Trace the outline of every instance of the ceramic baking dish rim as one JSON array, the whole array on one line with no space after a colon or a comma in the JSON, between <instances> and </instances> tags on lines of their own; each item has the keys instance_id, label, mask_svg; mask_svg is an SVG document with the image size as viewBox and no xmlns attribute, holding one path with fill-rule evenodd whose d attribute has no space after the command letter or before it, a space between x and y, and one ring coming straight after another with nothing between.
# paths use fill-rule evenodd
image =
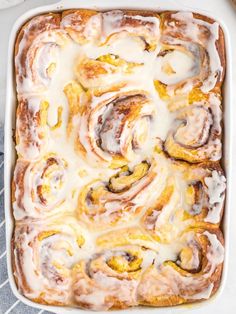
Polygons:
<instances>
[{"instance_id":1,"label":"ceramic baking dish rim","mask_svg":"<svg viewBox=\"0 0 236 314\"><path fill-rule=\"evenodd\" d=\"M187 7L184 0L169 0L167 4L165 0L147 0L142 4L137 4L130 1L121 0L116 3L111 1L105 1L100 5L96 0L87 0L86 3L80 0L75 3L71 0L62 0L57 4L39 7L26 12L17 19L12 29L9 42L7 78L6 108L5 119L5 145L4 156L5 160L4 167L5 205L6 233L7 262L9 282L14 295L21 301L26 304L40 309L64 314L69 313L85 312L77 308L52 306L39 304L31 301L19 293L16 286L13 274L11 258L11 241L14 224L14 219L12 215L11 202L11 183L13 168L15 160L15 145L13 141L13 137L15 125L15 106L16 100L14 72L13 68L14 46L17 33L25 22L34 16L43 13L53 11L60 11L72 8L83 8L101 10L106 10L118 8L123 9L134 9L156 11L158 12L166 10L188 10L208 16L219 22L224 32L225 37L226 55L226 76L223 89L224 101L224 137L223 141L224 145L223 164L227 178L227 189L223 228L225 240L225 256L224 267L220 286L215 296L206 301L195 303L192 307L206 306L222 293L225 283L228 266L229 228L229 217L231 194L231 177L232 173L231 169L232 155L232 118L230 113L232 101L232 55L230 26L226 19L222 21L219 17L219 13L216 6L212 6L212 10L209 11L198 9L194 0L189 0ZM155 308L139 307L134 310L141 312L145 310L145 312L154 311L160 311L164 308ZM186 305L170 307L171 311L175 312L183 310ZM133 309L125 309L122 313L128 313ZM121 313L120 311L112 311L112 313ZM213 3L213 0L209 1Z\"/></svg>"}]
</instances>

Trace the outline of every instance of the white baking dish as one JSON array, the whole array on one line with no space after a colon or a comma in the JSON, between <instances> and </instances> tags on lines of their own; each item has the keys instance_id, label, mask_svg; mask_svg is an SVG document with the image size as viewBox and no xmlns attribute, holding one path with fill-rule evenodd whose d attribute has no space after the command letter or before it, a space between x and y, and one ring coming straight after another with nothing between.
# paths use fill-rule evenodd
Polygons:
<instances>
[{"instance_id":1,"label":"white baking dish","mask_svg":"<svg viewBox=\"0 0 236 314\"><path fill-rule=\"evenodd\" d=\"M36 8L27 12L18 18L14 25L10 36L9 43L7 83L6 111L5 118L5 194L6 239L7 243L8 274L11 287L13 292L17 298L26 304L44 310L66 314L82 313L84 310L66 307L48 306L35 303L22 296L18 291L14 280L11 262L11 240L14 224L11 206L11 183L12 173L15 161L15 152L14 143L12 137L14 133L16 103L13 54L15 41L17 32L26 21L34 16L44 12L55 11L59 11L71 8L84 8L100 10L106 10L119 8L128 9L141 9L158 11L169 10L187 10L209 16L219 22L224 31L226 48L227 64L226 76L224 86L224 151L223 166L225 170L228 181L225 211L223 222L223 228L225 239L225 258L223 274L220 287L216 295L208 301L198 303L193 307L200 306L206 306L221 294L225 284L228 265L229 229L229 215L231 208L231 192L232 172L231 168L232 158L232 108L233 104L232 91L232 50L234 24L228 17L227 5L224 0L197 0L147 0L143 1L121 0L117 1L111 0L104 0L100 1L96 0L63 0L55 4ZM139 308L123 310L122 313L135 312L136 313L156 311L163 312L163 308L157 308L137 307ZM187 305L168 308L165 308L165 313L183 312L184 308L188 307ZM121 311L112 311L112 313L121 313Z\"/></svg>"}]
</instances>

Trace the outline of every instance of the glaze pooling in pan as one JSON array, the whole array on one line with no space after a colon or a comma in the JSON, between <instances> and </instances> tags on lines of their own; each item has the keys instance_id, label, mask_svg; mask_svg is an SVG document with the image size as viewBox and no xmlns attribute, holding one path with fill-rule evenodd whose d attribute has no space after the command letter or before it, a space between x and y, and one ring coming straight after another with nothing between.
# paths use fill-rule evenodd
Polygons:
<instances>
[{"instance_id":1,"label":"glaze pooling in pan","mask_svg":"<svg viewBox=\"0 0 236 314\"><path fill-rule=\"evenodd\" d=\"M220 283L224 254L224 240L220 228L224 205L226 181L220 162L222 154L222 101L221 90L225 69L224 40L223 33L218 23L204 16L188 12L166 12L120 11L99 12L87 10L70 10L60 13L50 13L34 17L20 29L15 48L15 62L17 89L16 142L17 159L12 184L12 205L16 224L12 242L14 275L19 291L28 298L38 303L78 307L95 310L119 309L138 305L169 306L207 299L215 293Z\"/></svg>"}]
</instances>

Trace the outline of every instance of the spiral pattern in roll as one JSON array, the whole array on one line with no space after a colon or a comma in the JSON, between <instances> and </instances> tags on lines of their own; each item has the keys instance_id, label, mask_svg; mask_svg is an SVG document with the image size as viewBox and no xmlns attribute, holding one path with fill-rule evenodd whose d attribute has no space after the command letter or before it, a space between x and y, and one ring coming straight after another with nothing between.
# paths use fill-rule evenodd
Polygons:
<instances>
[{"instance_id":1,"label":"spiral pattern in roll","mask_svg":"<svg viewBox=\"0 0 236 314\"><path fill-rule=\"evenodd\" d=\"M221 115L222 117L221 109L218 102L214 102L218 98L212 97L214 100L213 104L201 103L194 103L190 106L175 112L176 116L173 127L170 131L167 137L164 145L165 149L169 155L177 159L181 159L193 163L208 161L215 161L221 159Z\"/></svg>"},{"instance_id":2,"label":"spiral pattern in roll","mask_svg":"<svg viewBox=\"0 0 236 314\"><path fill-rule=\"evenodd\" d=\"M86 231L78 225L77 221L73 217L65 216L63 220L57 219L50 221L46 224L42 221L32 224L24 224L16 226L13 247L13 262L15 266L15 275L17 279L17 283L21 291L29 298L37 302L45 304L63 305L71 303L72 299L71 286L72 288L72 278L71 273L73 265L78 261L83 249L92 245L87 241Z\"/></svg>"},{"instance_id":3,"label":"spiral pattern in roll","mask_svg":"<svg viewBox=\"0 0 236 314\"><path fill-rule=\"evenodd\" d=\"M65 192L66 188L67 175L67 165L65 161L53 155L46 156L38 162L34 163L30 163L19 159L16 165L14 177L15 177L13 188L15 192L15 201L13 205L15 218L20 219L29 217L32 218L38 218L51 215L60 210L60 206L65 200L66 196Z\"/></svg>"}]
</instances>

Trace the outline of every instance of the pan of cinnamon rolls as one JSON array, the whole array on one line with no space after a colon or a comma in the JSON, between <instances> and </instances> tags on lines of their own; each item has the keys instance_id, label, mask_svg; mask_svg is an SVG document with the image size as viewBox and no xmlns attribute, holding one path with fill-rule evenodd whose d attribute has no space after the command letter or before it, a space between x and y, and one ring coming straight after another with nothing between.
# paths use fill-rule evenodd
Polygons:
<instances>
[{"instance_id":1,"label":"pan of cinnamon rolls","mask_svg":"<svg viewBox=\"0 0 236 314\"><path fill-rule=\"evenodd\" d=\"M221 164L222 152L222 88L226 66L223 30L215 20L196 13L170 11L161 12L118 10L100 12L84 9L74 9L56 13L47 13L36 16L24 24L18 34L15 46L15 68L17 103L15 135L17 158L12 179L12 207L15 223L12 239L12 262L15 281L20 294L36 303L100 311L142 306L164 307L196 302L208 299L215 294L220 285L224 259L224 237L221 229L226 189L226 178Z\"/></svg>"}]
</instances>

